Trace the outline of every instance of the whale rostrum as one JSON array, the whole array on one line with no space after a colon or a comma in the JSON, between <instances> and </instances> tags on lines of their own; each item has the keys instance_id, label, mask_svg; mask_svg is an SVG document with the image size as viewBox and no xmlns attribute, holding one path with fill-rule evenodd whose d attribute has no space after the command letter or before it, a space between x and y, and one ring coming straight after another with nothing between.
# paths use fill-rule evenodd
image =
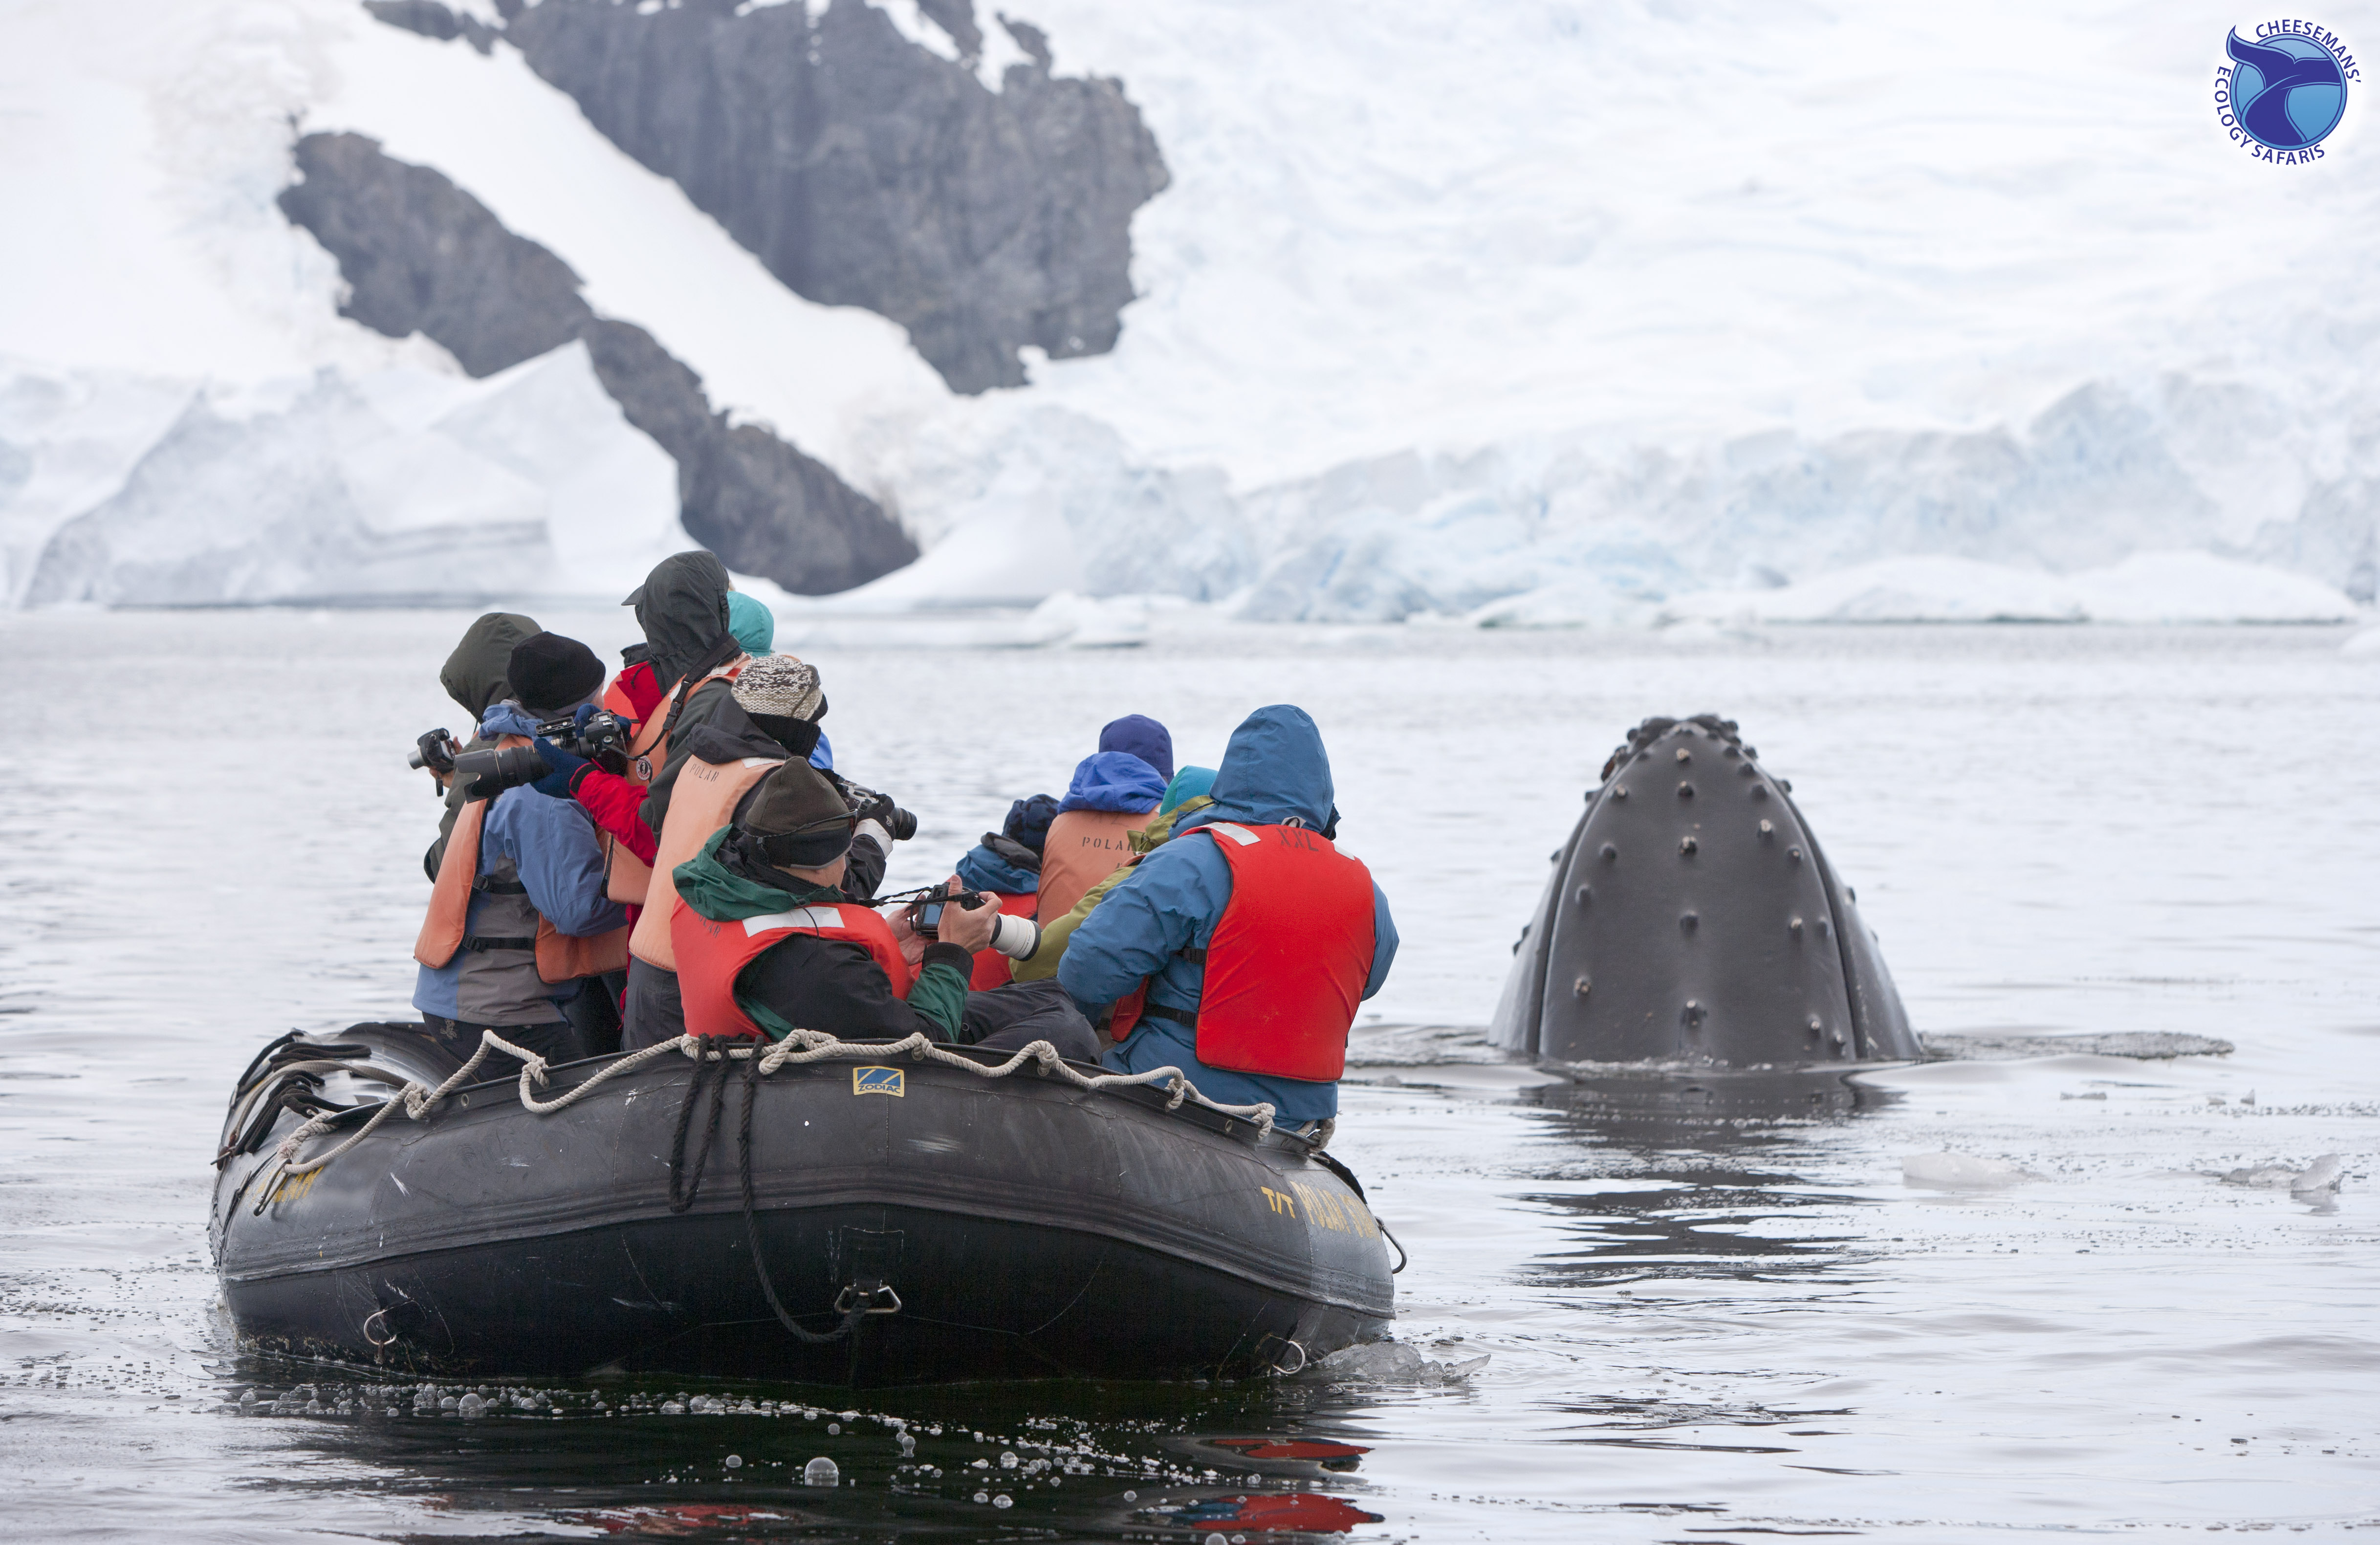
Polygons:
<instances>
[{"instance_id":1,"label":"whale rostrum","mask_svg":"<svg viewBox=\"0 0 2380 1545\"><path fill-rule=\"evenodd\" d=\"M1489 1032L1495 1044L1547 1062L1607 1064L1656 1063L1750 1066L1916 1059L1923 1054L1876 942L1790 797L1790 783L1770 776L1728 719L1646 719L1612 757L1578 824L1555 858L1552 877L1520 940Z\"/></svg>"}]
</instances>

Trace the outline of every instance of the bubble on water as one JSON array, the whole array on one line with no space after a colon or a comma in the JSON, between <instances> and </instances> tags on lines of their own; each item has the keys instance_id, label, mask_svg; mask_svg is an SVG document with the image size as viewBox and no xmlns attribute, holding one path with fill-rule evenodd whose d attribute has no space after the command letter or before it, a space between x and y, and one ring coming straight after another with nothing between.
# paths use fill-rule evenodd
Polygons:
<instances>
[{"instance_id":1,"label":"bubble on water","mask_svg":"<svg viewBox=\"0 0 2380 1545\"><path fill-rule=\"evenodd\" d=\"M725 1467L731 1469L738 1468L742 1466L743 1461L740 1455L732 1454L725 1457L724 1464Z\"/></svg>"},{"instance_id":2,"label":"bubble on water","mask_svg":"<svg viewBox=\"0 0 2380 1545\"><path fill-rule=\"evenodd\" d=\"M438 1403L438 1408L443 1411L447 1410L456 1410L460 1404L455 1396L446 1396L440 1399Z\"/></svg>"},{"instance_id":3,"label":"bubble on water","mask_svg":"<svg viewBox=\"0 0 2380 1545\"><path fill-rule=\"evenodd\" d=\"M1018 1455L1014 1452L1004 1451L1000 1456L999 1463L1003 1469L1014 1469L1019 1465Z\"/></svg>"},{"instance_id":4,"label":"bubble on water","mask_svg":"<svg viewBox=\"0 0 2380 1545\"><path fill-rule=\"evenodd\" d=\"M1137 1500L1136 1490L1127 1490L1123 1494L1123 1501L1134 1502Z\"/></svg>"},{"instance_id":5,"label":"bubble on water","mask_svg":"<svg viewBox=\"0 0 2380 1545\"><path fill-rule=\"evenodd\" d=\"M478 1393L468 1393L462 1398L457 1407L459 1416L468 1418L477 1418L487 1409L487 1405Z\"/></svg>"},{"instance_id":6,"label":"bubble on water","mask_svg":"<svg viewBox=\"0 0 2380 1545\"><path fill-rule=\"evenodd\" d=\"M1007 1509L1013 1506L1012 1499L1007 1494L1002 1494L993 1498L991 1505L998 1509Z\"/></svg>"},{"instance_id":7,"label":"bubble on water","mask_svg":"<svg viewBox=\"0 0 2380 1545\"><path fill-rule=\"evenodd\" d=\"M685 1414L686 1407L682 1404L674 1401L663 1402L660 1409L662 1414L668 1415L678 1415Z\"/></svg>"},{"instance_id":8,"label":"bubble on water","mask_svg":"<svg viewBox=\"0 0 2380 1545\"><path fill-rule=\"evenodd\" d=\"M840 1478L839 1467L832 1458L821 1456L811 1459L806 1466L803 1474L804 1484L815 1487L831 1487L839 1485Z\"/></svg>"},{"instance_id":9,"label":"bubble on water","mask_svg":"<svg viewBox=\"0 0 2380 1545\"><path fill-rule=\"evenodd\" d=\"M251 1414L257 1404L257 1396L252 1389L243 1393L237 1403L243 1414Z\"/></svg>"},{"instance_id":10,"label":"bubble on water","mask_svg":"<svg viewBox=\"0 0 2380 1545\"><path fill-rule=\"evenodd\" d=\"M905 1431L900 1435L899 1443L900 1452L905 1458L915 1454L917 1448L916 1439Z\"/></svg>"},{"instance_id":11,"label":"bubble on water","mask_svg":"<svg viewBox=\"0 0 2380 1545\"><path fill-rule=\"evenodd\" d=\"M981 1490L973 1493L972 1501L979 1504L989 1501L989 1492Z\"/></svg>"}]
</instances>

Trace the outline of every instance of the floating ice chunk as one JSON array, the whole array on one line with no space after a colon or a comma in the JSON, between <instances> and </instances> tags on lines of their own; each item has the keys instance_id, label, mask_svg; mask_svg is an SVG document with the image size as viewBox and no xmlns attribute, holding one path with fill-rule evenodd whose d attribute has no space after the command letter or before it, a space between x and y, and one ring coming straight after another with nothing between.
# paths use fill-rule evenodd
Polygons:
<instances>
[{"instance_id":1,"label":"floating ice chunk","mask_svg":"<svg viewBox=\"0 0 2380 1545\"><path fill-rule=\"evenodd\" d=\"M1440 1363L1428 1359L1412 1346L1390 1339L1347 1347L1318 1360L1310 1367L1309 1374L1338 1381L1360 1380L1382 1382L1433 1383L1471 1376L1484 1369L1489 1359L1485 1354L1455 1363Z\"/></svg>"},{"instance_id":2,"label":"floating ice chunk","mask_svg":"<svg viewBox=\"0 0 2380 1545\"><path fill-rule=\"evenodd\" d=\"M1945 1152L1904 1156L1901 1162L1905 1185L1928 1188L1957 1190L1998 1189L2039 1177L2003 1161Z\"/></svg>"},{"instance_id":3,"label":"floating ice chunk","mask_svg":"<svg viewBox=\"0 0 2380 1545\"><path fill-rule=\"evenodd\" d=\"M2280 1164L2237 1168L2219 1176L2226 1183L2259 1188L2286 1188L2298 1193L2337 1190L2343 1176L2343 1163L2339 1154L2327 1154L2317 1157L2303 1172Z\"/></svg>"}]
</instances>

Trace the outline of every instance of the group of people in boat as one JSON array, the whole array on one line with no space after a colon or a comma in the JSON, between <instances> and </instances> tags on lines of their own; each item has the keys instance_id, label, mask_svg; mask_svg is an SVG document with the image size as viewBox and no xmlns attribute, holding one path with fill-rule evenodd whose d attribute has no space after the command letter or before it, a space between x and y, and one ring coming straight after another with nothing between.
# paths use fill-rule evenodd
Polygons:
<instances>
[{"instance_id":1,"label":"group of people in boat","mask_svg":"<svg viewBox=\"0 0 2380 1545\"><path fill-rule=\"evenodd\" d=\"M1216 768L1177 766L1166 727L1136 713L1109 723L1062 795L1017 798L1002 824L963 855L934 905L878 906L896 832L908 836L915 818L835 771L824 685L814 664L772 651L774 620L708 552L665 558L628 599L645 637L612 675L590 649L514 613L492 613L472 623L440 678L477 727L468 750L518 748L516 782L432 768L447 808L425 860L432 894L418 943L415 1004L432 1033L468 1055L485 1028L552 1062L654 1045L684 1034L777 1039L797 1028L860 1040L909 1037L1007 1051L1045 1040L1067 1058L1129 1073L1178 1066L1213 1101L1269 1103L1291 1128L1331 1120L1355 1006L1380 988L1399 943L1386 899L1361 861L1339 852L1330 763L1313 720L1289 704L1259 708L1235 729ZM619 729L605 748L540 729L601 713Z\"/></svg>"}]
</instances>

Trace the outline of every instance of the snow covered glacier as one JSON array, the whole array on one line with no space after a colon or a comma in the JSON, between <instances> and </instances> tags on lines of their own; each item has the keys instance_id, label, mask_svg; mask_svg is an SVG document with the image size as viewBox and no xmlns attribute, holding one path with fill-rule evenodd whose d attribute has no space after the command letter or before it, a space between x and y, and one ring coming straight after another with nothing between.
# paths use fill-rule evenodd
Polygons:
<instances>
[{"instance_id":1,"label":"snow covered glacier","mask_svg":"<svg viewBox=\"0 0 2380 1545\"><path fill-rule=\"evenodd\" d=\"M1162 166L1119 140L1088 200L1015 225L987 261L949 264L935 209L891 201L878 221L908 277L878 284L844 256L812 271L736 188L709 187L667 130L668 91L626 115L596 97L639 28L698 26L756 7L687 0L601 15L603 47L561 48L561 24L606 0L554 0L528 53L499 35L522 6L473 3L454 42L381 23L346 0L25 0L0 18L0 198L42 240L0 248L0 541L14 603L606 590L683 536L669 458L593 389L579 344L473 383L444 348L342 321L339 266L275 209L298 133L355 132L444 177L570 267L593 311L635 322L695 372L713 409L781 438L898 518L925 555L841 603L895 606L1160 591L1268 619L1374 620L1441 614L1490 625L1903 616L2293 621L2350 614L2374 597L2380 420L2369 404L2380 286L2359 259L2380 226L2353 110L2322 164L2277 169L2232 153L2205 103L2225 18L2113 7L1562 4L1139 6L1050 0L995 18L959 0L808 0L769 21L856 39L1019 142L1133 108ZM1114 209L1130 215L1131 302L1100 332L1106 268L1071 279L1058 251L1112 251Z\"/></svg>"}]
</instances>

